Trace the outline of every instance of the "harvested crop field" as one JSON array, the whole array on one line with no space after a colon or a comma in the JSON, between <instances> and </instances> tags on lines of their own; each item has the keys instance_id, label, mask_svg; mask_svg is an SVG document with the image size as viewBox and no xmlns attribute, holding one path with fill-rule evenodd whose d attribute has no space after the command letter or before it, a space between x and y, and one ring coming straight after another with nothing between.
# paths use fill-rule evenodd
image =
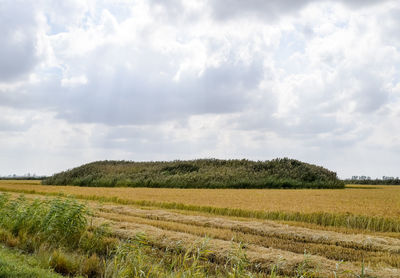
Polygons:
<instances>
[{"instance_id":1,"label":"harvested crop field","mask_svg":"<svg viewBox=\"0 0 400 278\"><path fill-rule=\"evenodd\" d=\"M186 189L138 188L102 188L67 186L49 186L40 185L40 181L0 181L0 190L6 191L11 190L23 192L34 191L42 193L53 194L61 193L69 195L80 195L88 198L93 197L116 198L133 201L148 201L168 203L178 203L187 205L219 207L249 210L277 211L311 213L316 212L339 213L346 213L382 217L400 218L400 186L356 186L352 185L345 189L305 189L301 190L281 189L271 189L267 190L259 189Z\"/></svg>"},{"instance_id":2,"label":"harvested crop field","mask_svg":"<svg viewBox=\"0 0 400 278\"><path fill-rule=\"evenodd\" d=\"M399 202L400 187L379 187L354 188L342 190L256 190L194 190L126 188L89 188L54 186L42 186L34 182L13 182L1 181L0 191L9 191L16 198L23 191L28 198L52 198L62 191L61 197L70 194L86 201L94 213L92 221L97 224L108 223L114 236L122 240L128 240L138 234L145 233L155 250L162 252L178 248L184 250L190 249L194 242L200 242L206 237L209 252L208 259L214 264L224 266L229 260L233 249L241 247L248 261L245 267L254 273L269 275L263 277L273 277L270 272L290 277L322 277L400 277L400 239L397 232L374 231L370 229L343 227L334 230L318 224L308 225L301 219L282 222L262 219L255 214L244 217L230 216L219 211L196 210L185 207L162 205L177 202L202 207L209 206L246 209L267 212L267 210L309 213L323 212L339 215L344 212L354 213L367 219L384 219L378 217L390 214L392 221L399 221L399 206L389 205L389 201L384 202L384 198L389 198L390 202ZM320 199L317 203L318 210L312 210L309 202L319 198L325 200L325 206ZM334 205L336 199L338 205L336 211Z\"/></svg>"}]
</instances>

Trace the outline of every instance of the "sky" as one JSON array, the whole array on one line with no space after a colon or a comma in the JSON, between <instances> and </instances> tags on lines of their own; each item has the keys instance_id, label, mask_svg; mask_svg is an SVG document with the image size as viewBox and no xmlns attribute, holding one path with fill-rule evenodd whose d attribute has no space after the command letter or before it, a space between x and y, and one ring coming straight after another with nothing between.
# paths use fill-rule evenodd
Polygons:
<instances>
[{"instance_id":1,"label":"sky","mask_svg":"<svg viewBox=\"0 0 400 278\"><path fill-rule=\"evenodd\" d=\"M343 178L359 175L375 177L400 175L400 36L400 1L396 0L246 0L158 0L97 0L46 1L0 0L0 126L0 175L35 173L39 175L48 175L97 160L123 160L146 161L205 158L267 160L279 157L289 157L331 169Z\"/></svg>"}]
</instances>

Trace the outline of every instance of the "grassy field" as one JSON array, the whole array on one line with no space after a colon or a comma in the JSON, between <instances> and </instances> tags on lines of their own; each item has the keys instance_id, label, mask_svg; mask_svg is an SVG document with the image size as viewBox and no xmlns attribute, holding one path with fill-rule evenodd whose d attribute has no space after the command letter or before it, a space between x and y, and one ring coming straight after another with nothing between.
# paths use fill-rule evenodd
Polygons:
<instances>
[{"instance_id":1,"label":"grassy field","mask_svg":"<svg viewBox=\"0 0 400 278\"><path fill-rule=\"evenodd\" d=\"M15 250L5 247L0 244L0 277L8 277L31 278L59 278L64 277L48 269L41 267L39 262L32 256L27 255Z\"/></svg>"},{"instance_id":2,"label":"grassy field","mask_svg":"<svg viewBox=\"0 0 400 278\"><path fill-rule=\"evenodd\" d=\"M9 197L0 202L0 243L38 257L43 269L51 268L59 273L92 277L330 277L400 277L400 233L390 229L399 227L399 187L381 186L358 186L342 190L231 190L123 188L97 188L58 186L43 186L34 181L0 181L0 191L8 191ZM72 195L85 202L83 206L75 201L66 199L66 195ZM69 222L61 219L81 219L73 222L81 225L64 226ZM50 219L51 225L40 219ZM61 234L61 238L54 238L53 234ZM50 227L60 232L47 231ZM56 210L58 217L51 217ZM24 199L18 196L24 192Z\"/></svg>"}]
</instances>

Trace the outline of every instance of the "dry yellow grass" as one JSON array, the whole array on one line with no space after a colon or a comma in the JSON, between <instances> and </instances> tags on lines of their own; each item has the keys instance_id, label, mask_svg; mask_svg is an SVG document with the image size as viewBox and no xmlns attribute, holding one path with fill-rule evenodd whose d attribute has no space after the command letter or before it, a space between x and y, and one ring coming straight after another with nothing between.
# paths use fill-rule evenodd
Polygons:
<instances>
[{"instance_id":1,"label":"dry yellow grass","mask_svg":"<svg viewBox=\"0 0 400 278\"><path fill-rule=\"evenodd\" d=\"M180 213L176 213L163 210L153 210L133 208L128 206L104 205L99 210L103 218L106 215L117 215L118 219L135 218L137 223L138 218L146 219L152 221L164 221L171 223L189 225L204 228L214 228L222 230L229 230L267 237L275 237L281 239L289 239L304 243L320 243L357 249L361 250L376 251L383 251L395 254L400 254L400 240L398 239L375 235L353 234L348 234L344 236L342 233L317 230L291 226L270 221L261 221L241 220L241 221L218 217L211 216L183 215Z\"/></svg>"},{"instance_id":2,"label":"dry yellow grass","mask_svg":"<svg viewBox=\"0 0 400 278\"><path fill-rule=\"evenodd\" d=\"M249 210L280 211L309 213L314 212L345 213L364 215L396 218L400 217L400 186L367 186L348 188L341 190L331 190L327 189L319 190L310 189L298 190L290 190L268 189L264 190L226 189L176 189L132 188L97 188L66 186L41 186L38 181L0 181L0 189L25 190L35 190L36 192L55 193L61 192L65 194L93 196L116 197L129 200L144 200L160 202L174 202L192 205L204 206L238 208Z\"/></svg>"},{"instance_id":3,"label":"dry yellow grass","mask_svg":"<svg viewBox=\"0 0 400 278\"><path fill-rule=\"evenodd\" d=\"M291 278L305 258L304 253L306 249L309 266L317 277L333 277L337 266L337 258L345 259L341 264L341 269L347 271L339 277L358 277L354 274L361 270L362 260L367 265L369 277L399 277L398 260L398 255L389 253L356 249L327 244L310 244L270 237L266 237L240 232L209 227L197 227L192 225L166 221L153 221L124 215L102 213L94 219L94 223L109 223L111 229L116 236L129 239L139 232L144 232L151 240L156 247L165 250L172 250L178 247L184 249L191 245L205 235L210 236L208 248L213 253L213 262L224 264L227 257L234 243L238 241L245 243L245 248L249 263L260 271L270 271L272 266L279 265L280 270Z\"/></svg>"},{"instance_id":4,"label":"dry yellow grass","mask_svg":"<svg viewBox=\"0 0 400 278\"><path fill-rule=\"evenodd\" d=\"M98 214L101 218L117 222L134 223L141 225L149 225L164 230L178 232L200 236L207 236L211 238L244 243L284 250L299 254L303 254L305 250L310 254L323 256L329 259L359 262L363 260L368 264L379 265L385 264L391 267L400 267L400 255L394 250L386 250L400 245L395 243L387 249L382 245L374 245L374 241L386 242L387 238L371 237L365 237L364 242L360 243L360 239L352 236L336 233L335 236L340 237L340 241L330 240L329 236L333 233L326 233L326 239L322 238L322 232L309 230L301 230L291 227L284 227L286 231L279 229L279 225L272 227L275 231L269 234L260 234L254 233L250 230L236 227L229 224L222 228L217 225L196 225L174 221L168 220L156 220L143 217L128 216L120 213L107 213L103 212ZM155 212L143 210L141 214L149 216ZM307 238L307 232L316 234L314 238ZM270 225L266 223L262 226L267 227ZM211 218L209 222L213 222L216 220ZM248 223L250 226L255 223ZM224 219L223 222L229 222Z\"/></svg>"},{"instance_id":5,"label":"dry yellow grass","mask_svg":"<svg viewBox=\"0 0 400 278\"><path fill-rule=\"evenodd\" d=\"M171 230L167 226L159 227L142 223L107 219L114 236L127 239L134 237L139 232L144 232L151 240L153 247L165 250L186 249L195 242L199 242L203 236L196 236L196 232L190 233L190 228L181 231ZM299 253L264 246L247 242L245 245L246 254L250 264L259 271L265 272L269 272L273 266L279 265L280 272L291 277L295 277L294 275L306 258L303 252ZM307 254L307 267L316 275L311 277L333 277L337 266L337 261L329 259L323 256ZM215 238L211 238L208 242L208 248L206 248L211 251L213 263L224 264L232 249L237 246L234 241ZM368 274L374 275L371 277L398 277L399 273L398 269L388 266L368 265ZM343 262L340 269L347 271L339 276L341 277L355 277L355 273L358 273L361 268L361 262ZM103 223L104 218L98 218L94 220L97 223Z\"/></svg>"}]
</instances>

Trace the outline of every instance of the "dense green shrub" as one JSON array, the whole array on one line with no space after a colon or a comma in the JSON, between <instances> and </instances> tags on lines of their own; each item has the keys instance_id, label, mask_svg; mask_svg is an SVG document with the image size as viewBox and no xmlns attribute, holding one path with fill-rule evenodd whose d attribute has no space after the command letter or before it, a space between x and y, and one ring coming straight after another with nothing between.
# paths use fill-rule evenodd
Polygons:
<instances>
[{"instance_id":1,"label":"dense green shrub","mask_svg":"<svg viewBox=\"0 0 400 278\"><path fill-rule=\"evenodd\" d=\"M87 186L110 187L120 186L133 187L186 188L344 188L344 183L338 179L336 173L322 167L287 158L268 161L233 160L203 159L184 161L158 162L105 161L94 162L56 174L42 181L42 184Z\"/></svg>"}]
</instances>

